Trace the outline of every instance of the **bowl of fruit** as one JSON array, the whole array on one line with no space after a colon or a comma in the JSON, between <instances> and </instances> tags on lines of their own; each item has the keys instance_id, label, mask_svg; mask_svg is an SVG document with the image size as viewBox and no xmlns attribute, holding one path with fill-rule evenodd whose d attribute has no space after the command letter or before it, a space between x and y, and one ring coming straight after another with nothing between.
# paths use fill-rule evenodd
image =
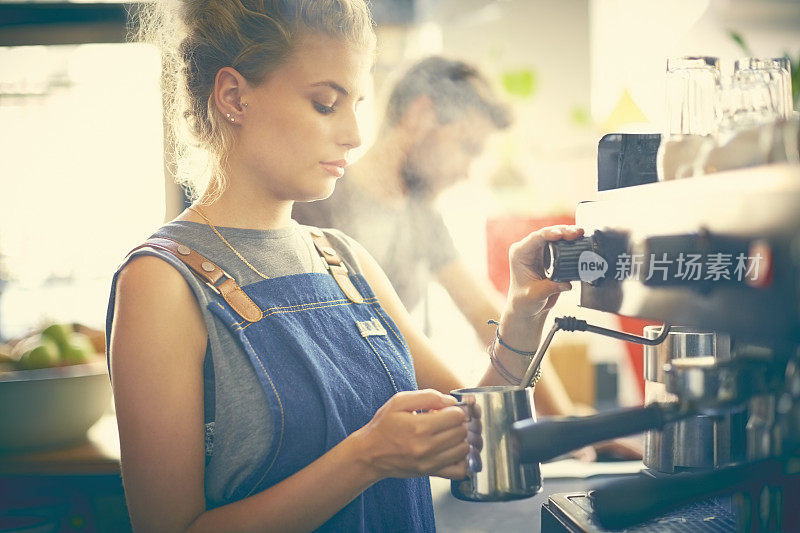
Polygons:
<instances>
[{"instance_id":1,"label":"bowl of fruit","mask_svg":"<svg viewBox=\"0 0 800 533\"><path fill-rule=\"evenodd\" d=\"M65 324L51 324L0 348L0 452L6 453L67 446L85 441L88 430L110 405L111 389L105 363L102 333L79 325Z\"/></svg>"}]
</instances>

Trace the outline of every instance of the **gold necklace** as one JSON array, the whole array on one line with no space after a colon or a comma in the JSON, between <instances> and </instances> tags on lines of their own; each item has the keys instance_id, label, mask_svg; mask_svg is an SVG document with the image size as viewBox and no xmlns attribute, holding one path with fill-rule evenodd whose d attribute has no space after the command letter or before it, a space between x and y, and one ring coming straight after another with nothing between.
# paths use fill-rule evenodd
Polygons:
<instances>
[{"instance_id":1,"label":"gold necklace","mask_svg":"<svg viewBox=\"0 0 800 533\"><path fill-rule=\"evenodd\" d=\"M265 275L257 269L242 256L225 238L210 221L207 216L193 206L189 206L188 209L193 211L203 218L214 232L233 253L251 269L251 270L264 279L269 279L269 277Z\"/></svg>"}]
</instances>

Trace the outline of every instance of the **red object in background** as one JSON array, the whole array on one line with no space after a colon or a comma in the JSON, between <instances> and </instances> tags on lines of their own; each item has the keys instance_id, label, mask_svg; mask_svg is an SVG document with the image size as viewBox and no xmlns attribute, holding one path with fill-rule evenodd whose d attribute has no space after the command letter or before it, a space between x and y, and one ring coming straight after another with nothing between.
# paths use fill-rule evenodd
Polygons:
<instances>
[{"instance_id":1,"label":"red object in background","mask_svg":"<svg viewBox=\"0 0 800 533\"><path fill-rule=\"evenodd\" d=\"M548 226L565 224L574 225L574 215L565 214L545 217L511 216L487 219L487 242L488 274L495 287L503 294L507 294L510 280L509 275L508 249L510 245L528 235L529 233ZM638 344L623 342L634 372L640 395L640 400L644 402L644 365L643 346ZM620 321L621 329L626 332L641 336L644 326L659 323L617 315Z\"/></svg>"},{"instance_id":2,"label":"red object in background","mask_svg":"<svg viewBox=\"0 0 800 533\"><path fill-rule=\"evenodd\" d=\"M567 214L544 217L516 216L510 216L498 218L491 218L487 220L487 244L488 274L495 287L503 294L507 294L510 280L509 275L508 249L511 244L520 240L532 232L545 227L564 224L569 225L574 225L574 215Z\"/></svg>"}]
</instances>

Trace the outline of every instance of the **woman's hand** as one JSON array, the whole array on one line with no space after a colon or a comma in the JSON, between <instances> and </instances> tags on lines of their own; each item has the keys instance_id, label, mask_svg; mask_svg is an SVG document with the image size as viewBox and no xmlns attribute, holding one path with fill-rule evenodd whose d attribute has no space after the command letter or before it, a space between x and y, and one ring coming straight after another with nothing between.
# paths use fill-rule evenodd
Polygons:
<instances>
[{"instance_id":1,"label":"woman's hand","mask_svg":"<svg viewBox=\"0 0 800 533\"><path fill-rule=\"evenodd\" d=\"M509 249L510 279L507 306L515 315L533 318L554 306L560 293L571 289L571 284L567 282L558 283L545 278L544 273L543 255L544 249L548 241L557 241L563 239L572 241L582 236L584 232L581 228L561 225L544 228L530 234L522 240L511 245Z\"/></svg>"},{"instance_id":2,"label":"woman's hand","mask_svg":"<svg viewBox=\"0 0 800 533\"><path fill-rule=\"evenodd\" d=\"M455 406L457 399L431 389L416 391L406 391L397 393L382 406L368 424L348 437L358 439L361 450L361 458L375 474L375 480L391 477L403 478L432 475L454 479L460 479L466 477L468 445L467 440L467 416L462 408Z\"/></svg>"}]
</instances>

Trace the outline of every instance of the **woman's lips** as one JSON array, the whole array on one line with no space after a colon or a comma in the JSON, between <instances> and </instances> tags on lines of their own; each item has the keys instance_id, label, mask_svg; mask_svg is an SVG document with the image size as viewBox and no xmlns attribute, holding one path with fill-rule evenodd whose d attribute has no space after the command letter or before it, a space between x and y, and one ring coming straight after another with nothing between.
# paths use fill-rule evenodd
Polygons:
<instances>
[{"instance_id":1,"label":"woman's lips","mask_svg":"<svg viewBox=\"0 0 800 533\"><path fill-rule=\"evenodd\" d=\"M338 178L342 177L344 173L344 166L347 164L344 162L340 162L320 162L321 166L328 172L334 176Z\"/></svg>"}]
</instances>

